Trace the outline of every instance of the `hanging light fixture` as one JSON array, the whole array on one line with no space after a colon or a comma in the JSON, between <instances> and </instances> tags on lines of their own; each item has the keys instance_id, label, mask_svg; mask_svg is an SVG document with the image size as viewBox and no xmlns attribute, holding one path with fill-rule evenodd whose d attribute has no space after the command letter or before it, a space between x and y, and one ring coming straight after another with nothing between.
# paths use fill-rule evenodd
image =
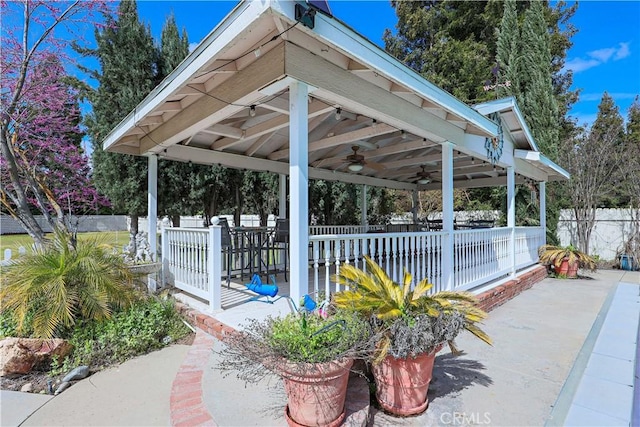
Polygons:
<instances>
[{"instance_id":1,"label":"hanging light fixture","mask_svg":"<svg viewBox=\"0 0 640 427\"><path fill-rule=\"evenodd\" d=\"M249 112L250 117L255 117L256 115L256 106L251 104Z\"/></svg>"},{"instance_id":2,"label":"hanging light fixture","mask_svg":"<svg viewBox=\"0 0 640 427\"><path fill-rule=\"evenodd\" d=\"M357 151L361 148L356 145L352 146L353 154L349 155L346 159L349 163L348 165L348 169L353 172L360 172L364 167L365 162L364 160L364 156L358 154Z\"/></svg>"},{"instance_id":3,"label":"hanging light fixture","mask_svg":"<svg viewBox=\"0 0 640 427\"><path fill-rule=\"evenodd\" d=\"M339 107L338 107L335 112L335 120L337 121L341 120L342 116L341 117L342 109Z\"/></svg>"},{"instance_id":4,"label":"hanging light fixture","mask_svg":"<svg viewBox=\"0 0 640 427\"><path fill-rule=\"evenodd\" d=\"M417 179L417 183L420 184L425 185L430 183L431 181L430 174L425 170L425 166L423 164L421 167L422 170L416 174Z\"/></svg>"}]
</instances>

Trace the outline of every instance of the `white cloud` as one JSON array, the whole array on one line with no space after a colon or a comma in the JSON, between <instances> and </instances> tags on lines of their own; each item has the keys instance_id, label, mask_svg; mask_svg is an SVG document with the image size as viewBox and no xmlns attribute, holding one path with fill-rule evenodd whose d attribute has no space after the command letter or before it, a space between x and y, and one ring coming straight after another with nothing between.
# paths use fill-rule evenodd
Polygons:
<instances>
[{"instance_id":1,"label":"white cloud","mask_svg":"<svg viewBox=\"0 0 640 427\"><path fill-rule=\"evenodd\" d=\"M599 65L602 63L595 59L587 59L575 58L570 60L565 63L565 69L571 70L575 73L577 73Z\"/></svg>"},{"instance_id":2,"label":"white cloud","mask_svg":"<svg viewBox=\"0 0 640 427\"><path fill-rule=\"evenodd\" d=\"M606 62L616 53L617 49L615 48L606 48L597 50L589 52L588 51L588 55L602 63Z\"/></svg>"},{"instance_id":3,"label":"white cloud","mask_svg":"<svg viewBox=\"0 0 640 427\"><path fill-rule=\"evenodd\" d=\"M616 61L627 57L630 55L629 42L625 42L627 43L620 43L620 46L616 53L614 57L614 61Z\"/></svg>"},{"instance_id":4,"label":"white cloud","mask_svg":"<svg viewBox=\"0 0 640 427\"><path fill-rule=\"evenodd\" d=\"M587 53L588 58L574 58L567 61L564 68L566 70L571 70L576 73L601 65L610 61L610 60L617 61L632 55L629 47L630 43L628 42L620 42L618 46L594 50Z\"/></svg>"}]
</instances>

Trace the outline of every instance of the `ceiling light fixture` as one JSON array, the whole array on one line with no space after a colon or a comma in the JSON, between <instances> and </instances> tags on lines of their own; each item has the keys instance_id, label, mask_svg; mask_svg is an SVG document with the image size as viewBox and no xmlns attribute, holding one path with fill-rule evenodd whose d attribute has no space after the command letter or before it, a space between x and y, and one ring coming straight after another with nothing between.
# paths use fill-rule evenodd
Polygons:
<instances>
[{"instance_id":1,"label":"ceiling light fixture","mask_svg":"<svg viewBox=\"0 0 640 427\"><path fill-rule=\"evenodd\" d=\"M335 120L337 121L341 120L342 116L341 117L342 109L339 107L338 107L335 112Z\"/></svg>"},{"instance_id":2,"label":"ceiling light fixture","mask_svg":"<svg viewBox=\"0 0 640 427\"><path fill-rule=\"evenodd\" d=\"M251 105L250 108L249 114L251 117L255 117L256 115L256 107L255 105Z\"/></svg>"},{"instance_id":3,"label":"ceiling light fixture","mask_svg":"<svg viewBox=\"0 0 640 427\"><path fill-rule=\"evenodd\" d=\"M421 168L422 170L416 174L417 178L418 178L417 183L420 184L425 185L430 183L431 181L430 175L425 169L425 165L422 165Z\"/></svg>"},{"instance_id":4,"label":"ceiling light fixture","mask_svg":"<svg viewBox=\"0 0 640 427\"><path fill-rule=\"evenodd\" d=\"M353 172L360 172L364 167L365 162L364 160L364 156L360 155L357 153L360 147L356 145L352 146L353 154L347 156L346 160L349 162L348 169Z\"/></svg>"}]
</instances>

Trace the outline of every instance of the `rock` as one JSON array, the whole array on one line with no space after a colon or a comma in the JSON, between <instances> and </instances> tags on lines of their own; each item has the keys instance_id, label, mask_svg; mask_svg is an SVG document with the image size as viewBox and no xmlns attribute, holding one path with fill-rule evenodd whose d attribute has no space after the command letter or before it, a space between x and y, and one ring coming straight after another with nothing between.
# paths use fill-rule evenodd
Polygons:
<instances>
[{"instance_id":1,"label":"rock","mask_svg":"<svg viewBox=\"0 0 640 427\"><path fill-rule=\"evenodd\" d=\"M63 358L68 355L72 348L71 344L64 340L60 339L52 339L48 340L42 339L20 338L6 338L0 341L0 376L4 376L14 374L26 374L36 365L50 360L54 355Z\"/></svg>"},{"instance_id":2,"label":"rock","mask_svg":"<svg viewBox=\"0 0 640 427\"><path fill-rule=\"evenodd\" d=\"M36 362L35 354L27 347L21 343L21 339L17 338L5 338L0 343L0 376L5 376L13 374L25 374L29 372L35 364Z\"/></svg>"},{"instance_id":3,"label":"rock","mask_svg":"<svg viewBox=\"0 0 640 427\"><path fill-rule=\"evenodd\" d=\"M31 383L27 383L22 386L20 391L22 392L31 393L33 390L33 384Z\"/></svg>"},{"instance_id":4,"label":"rock","mask_svg":"<svg viewBox=\"0 0 640 427\"><path fill-rule=\"evenodd\" d=\"M66 389L72 385L68 382L62 382L57 388L55 392L55 396L59 394Z\"/></svg>"},{"instance_id":5,"label":"rock","mask_svg":"<svg viewBox=\"0 0 640 427\"><path fill-rule=\"evenodd\" d=\"M75 368L66 375L63 379L63 383L83 379L90 375L89 367L87 366L80 366Z\"/></svg>"}]
</instances>

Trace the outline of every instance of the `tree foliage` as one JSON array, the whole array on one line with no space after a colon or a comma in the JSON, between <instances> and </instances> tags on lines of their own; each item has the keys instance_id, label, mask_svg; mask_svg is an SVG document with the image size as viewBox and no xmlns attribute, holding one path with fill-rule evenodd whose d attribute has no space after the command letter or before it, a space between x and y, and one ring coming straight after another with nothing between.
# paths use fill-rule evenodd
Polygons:
<instances>
[{"instance_id":1,"label":"tree foliage","mask_svg":"<svg viewBox=\"0 0 640 427\"><path fill-rule=\"evenodd\" d=\"M115 211L132 216L132 234L137 233L137 216L145 214L147 207L147 162L145 158L107 152L102 149L102 142L109 133L153 88L156 82L156 51L149 27L142 24L138 18L137 7L135 1L123 1L119 4L116 17L105 13L106 26L95 29L96 48L92 50L86 49L79 50L83 54L94 58L98 61L100 70L86 70L100 85L95 89L85 86L85 95L92 106L92 111L85 119L93 146L93 163L95 180L99 190L109 198Z\"/></svg>"},{"instance_id":2,"label":"tree foliage","mask_svg":"<svg viewBox=\"0 0 640 427\"><path fill-rule=\"evenodd\" d=\"M196 168L206 168L206 166L160 159L158 165L158 213L162 216L171 216L175 226L179 226L179 219L180 215L197 213L197 204L192 192L192 178ZM189 53L189 42L185 29L180 36L175 20L175 16L171 14L166 20L162 30L160 45L158 49L157 78L158 82L167 77Z\"/></svg>"},{"instance_id":3,"label":"tree foliage","mask_svg":"<svg viewBox=\"0 0 640 427\"><path fill-rule=\"evenodd\" d=\"M576 219L576 235L578 248L589 255L589 242L595 222L596 211L619 186L619 182L625 178L620 175L626 160L621 132L622 119L616 108L611 109L612 101L609 95L605 93L599 106L598 116L591 129L583 131L575 137L567 140L562 150L562 163L571 174L571 179L566 185ZM611 123L619 123L619 126L612 126Z\"/></svg>"},{"instance_id":4,"label":"tree foliage","mask_svg":"<svg viewBox=\"0 0 640 427\"><path fill-rule=\"evenodd\" d=\"M0 187L0 199L4 210L16 218L38 246L42 246L45 241L43 229L34 216L36 212L43 215L49 226L70 232L74 231L72 216L96 209L103 202L91 183L88 162L79 144L81 132L78 126L79 109L76 92L69 86L62 63L73 63L65 53L64 40L55 36L55 30L63 27L72 34L92 20L96 11L105 9L105 2L90 2L52 3L44 1L25 0L20 2L2 3L3 18L0 80L1 84L2 113L0 117L0 165L3 171Z\"/></svg>"}]
</instances>

